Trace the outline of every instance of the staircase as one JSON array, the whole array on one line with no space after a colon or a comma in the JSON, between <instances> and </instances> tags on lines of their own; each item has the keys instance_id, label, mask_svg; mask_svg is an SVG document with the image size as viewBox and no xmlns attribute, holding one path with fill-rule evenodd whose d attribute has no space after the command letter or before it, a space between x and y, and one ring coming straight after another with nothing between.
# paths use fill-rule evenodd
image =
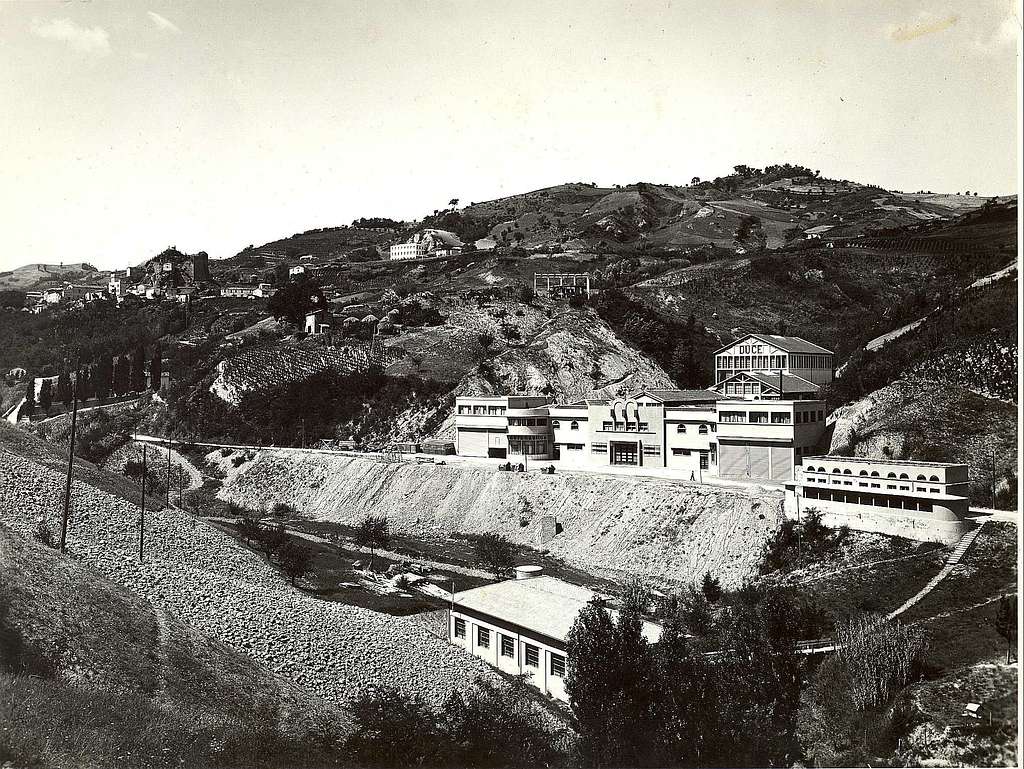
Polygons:
<instances>
[{"instance_id":1,"label":"staircase","mask_svg":"<svg viewBox=\"0 0 1024 769\"><path fill-rule=\"evenodd\" d=\"M887 620L891 620L905 612L918 603L934 589L956 566L973 543L986 523L982 522L979 526L964 534L947 558L943 567L920 591L895 610L887 615Z\"/></svg>"}]
</instances>

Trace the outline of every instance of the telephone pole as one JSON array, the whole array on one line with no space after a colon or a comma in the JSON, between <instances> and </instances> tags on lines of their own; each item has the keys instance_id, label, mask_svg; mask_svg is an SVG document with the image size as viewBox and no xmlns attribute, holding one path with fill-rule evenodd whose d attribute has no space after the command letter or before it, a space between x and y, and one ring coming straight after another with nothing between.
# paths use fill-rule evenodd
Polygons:
<instances>
[{"instance_id":1,"label":"telephone pole","mask_svg":"<svg viewBox=\"0 0 1024 769\"><path fill-rule=\"evenodd\" d=\"M167 455L166 472L166 478L165 501L166 506L169 507L170 505L169 499L171 482L171 458L170 443L169 440L165 447Z\"/></svg>"},{"instance_id":2,"label":"telephone pole","mask_svg":"<svg viewBox=\"0 0 1024 769\"><path fill-rule=\"evenodd\" d=\"M77 361L75 380L73 384L73 407L69 441L68 464L61 524L60 547L61 554L66 552L66 542L70 508L70 503L75 443L76 437L76 427L78 404L78 385L80 374L79 367L81 361Z\"/></svg>"},{"instance_id":3,"label":"telephone pole","mask_svg":"<svg viewBox=\"0 0 1024 769\"><path fill-rule=\"evenodd\" d=\"M139 560L142 564L144 552L144 536L145 514L145 500L147 465L146 461L147 457L147 446L144 442L143 447L143 460L140 505L139 532Z\"/></svg>"}]
</instances>

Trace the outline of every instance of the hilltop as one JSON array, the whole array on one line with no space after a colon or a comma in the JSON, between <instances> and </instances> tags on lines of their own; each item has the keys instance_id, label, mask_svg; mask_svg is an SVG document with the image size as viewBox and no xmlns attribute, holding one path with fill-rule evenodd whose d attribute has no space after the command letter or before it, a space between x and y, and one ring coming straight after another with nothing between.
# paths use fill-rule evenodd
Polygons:
<instances>
[{"instance_id":1,"label":"hilltop","mask_svg":"<svg viewBox=\"0 0 1024 769\"><path fill-rule=\"evenodd\" d=\"M40 263L27 264L9 271L0 271L0 290L26 290L41 289L51 284L57 284L67 281L76 281L105 282L105 277L93 265L83 262L62 264L57 265Z\"/></svg>"}]
</instances>

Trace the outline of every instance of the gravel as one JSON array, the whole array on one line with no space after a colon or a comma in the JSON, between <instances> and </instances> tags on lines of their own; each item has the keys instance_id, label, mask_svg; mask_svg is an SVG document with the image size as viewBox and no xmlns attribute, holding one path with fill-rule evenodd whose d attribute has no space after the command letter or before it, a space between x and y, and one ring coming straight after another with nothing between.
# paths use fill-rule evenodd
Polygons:
<instances>
[{"instance_id":1,"label":"gravel","mask_svg":"<svg viewBox=\"0 0 1024 769\"><path fill-rule=\"evenodd\" d=\"M437 703L456 690L466 690L476 676L494 676L485 664L447 643L414 620L378 614L365 609L317 600L291 588L264 560L206 524L174 509L146 513L144 563L138 563L138 507L83 483L75 482L68 543L71 554L197 629L219 639L329 702L344 704L373 684L391 685ZM27 534L43 516L58 529L64 480L62 474L0 448L0 520Z\"/></svg>"}]
</instances>

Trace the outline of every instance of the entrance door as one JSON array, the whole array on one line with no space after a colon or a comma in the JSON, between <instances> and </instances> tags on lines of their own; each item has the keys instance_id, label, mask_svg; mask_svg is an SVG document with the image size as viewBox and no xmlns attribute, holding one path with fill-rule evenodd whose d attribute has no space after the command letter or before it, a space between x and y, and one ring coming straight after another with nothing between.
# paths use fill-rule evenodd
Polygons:
<instances>
[{"instance_id":1,"label":"entrance door","mask_svg":"<svg viewBox=\"0 0 1024 769\"><path fill-rule=\"evenodd\" d=\"M616 465L638 465L638 456L637 443L633 442L611 442L611 464Z\"/></svg>"}]
</instances>

